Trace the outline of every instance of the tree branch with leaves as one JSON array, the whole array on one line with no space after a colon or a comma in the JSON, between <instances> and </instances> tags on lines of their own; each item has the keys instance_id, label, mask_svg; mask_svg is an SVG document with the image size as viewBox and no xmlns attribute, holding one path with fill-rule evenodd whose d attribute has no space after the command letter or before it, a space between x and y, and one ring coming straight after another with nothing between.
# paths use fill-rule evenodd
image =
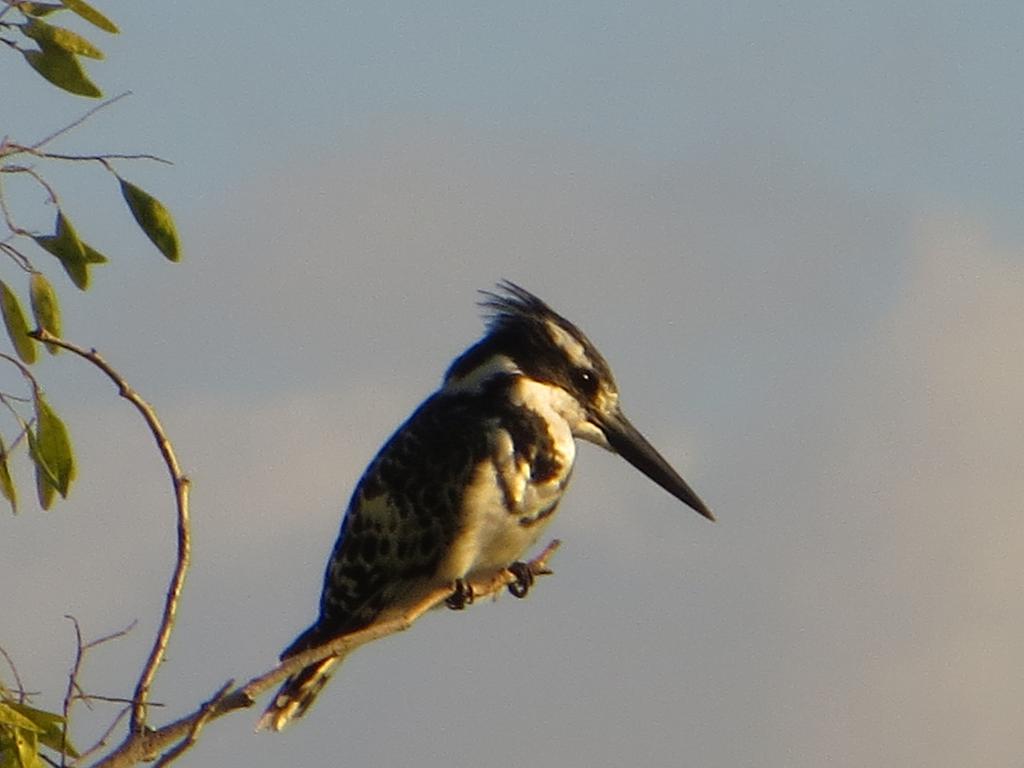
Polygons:
<instances>
[{"instance_id":1,"label":"tree branch with leaves","mask_svg":"<svg viewBox=\"0 0 1024 768\"><path fill-rule=\"evenodd\" d=\"M20 510L19 495L9 462L22 455L34 470L36 498L44 511L70 493L77 471L69 430L48 397L39 370L39 343L52 355L60 352L63 330L58 289L50 278L54 257L76 289L86 291L91 283L92 267L108 263L103 252L84 240L70 219L50 172L56 164L91 163L114 177L127 208L141 230L166 258L176 263L182 254L173 218L161 201L123 176L114 164L142 160L167 162L150 154L108 154L55 152L51 146L98 112L123 99L124 93L89 110L74 121L33 141L18 141L0 130L0 258L0 295L0 311L11 347L10 353L0 351L0 363L9 365L24 386L18 390L1 384L0 403L9 418L0 422L0 493L16 514ZM87 74L81 59L102 60L104 52L86 36L96 33L118 34L117 24L84 0L51 2L0 0L0 48L21 55L34 71L65 92L96 99L103 93ZM77 671L83 654L96 643L83 643L76 621L78 657L61 714L32 707L12 659L6 657L16 687L5 686L0 673L0 768L40 765L42 747L57 752L61 764L79 757L66 736L66 718L71 702L86 694L77 689ZM173 611L187 568L188 526L179 524L179 561L165 605L164 620L133 697L131 724L136 731L144 726L148 693L173 625ZM57 209L52 230L38 232L20 222L11 196L24 197L25 186L14 183L21 178L43 195L43 204ZM187 480L177 471L179 506L187 514ZM87 29L80 32L51 22L61 15ZM26 290L31 314L23 309L20 290ZM164 456L174 458L169 442L165 441Z\"/></svg>"}]
</instances>

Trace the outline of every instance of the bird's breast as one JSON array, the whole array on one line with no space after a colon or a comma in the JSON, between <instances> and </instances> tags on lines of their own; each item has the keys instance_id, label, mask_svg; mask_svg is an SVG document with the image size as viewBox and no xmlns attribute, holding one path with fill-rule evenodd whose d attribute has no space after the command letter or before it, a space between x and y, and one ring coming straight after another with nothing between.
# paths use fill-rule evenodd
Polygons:
<instances>
[{"instance_id":1,"label":"bird's breast","mask_svg":"<svg viewBox=\"0 0 1024 768\"><path fill-rule=\"evenodd\" d=\"M495 572L524 557L550 522L571 476L576 449L569 423L552 409L531 407L522 401L492 421L489 453L477 465L462 496L461 525L444 568L444 578L454 578Z\"/></svg>"}]
</instances>

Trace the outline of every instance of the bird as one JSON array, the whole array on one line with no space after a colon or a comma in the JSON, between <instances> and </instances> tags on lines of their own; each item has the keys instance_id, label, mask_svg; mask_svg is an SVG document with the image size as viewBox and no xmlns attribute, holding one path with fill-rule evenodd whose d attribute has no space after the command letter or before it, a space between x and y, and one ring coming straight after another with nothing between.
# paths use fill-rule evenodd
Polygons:
<instances>
[{"instance_id":1,"label":"bird","mask_svg":"<svg viewBox=\"0 0 1024 768\"><path fill-rule=\"evenodd\" d=\"M281 653L281 660L384 619L398 616L430 592L451 586L450 608L460 608L473 599L469 583L510 569L515 578L508 589L519 598L525 595L533 576L521 560L551 522L571 478L579 439L616 453L694 511L714 522L715 516L694 491L622 413L616 381L606 360L581 330L525 288L503 279L493 291L480 291L487 324L484 335L450 363L441 384L385 442L356 485L327 565L317 620ZM307 711L342 659L333 655L304 668L284 681L256 728L278 731Z\"/></svg>"}]
</instances>

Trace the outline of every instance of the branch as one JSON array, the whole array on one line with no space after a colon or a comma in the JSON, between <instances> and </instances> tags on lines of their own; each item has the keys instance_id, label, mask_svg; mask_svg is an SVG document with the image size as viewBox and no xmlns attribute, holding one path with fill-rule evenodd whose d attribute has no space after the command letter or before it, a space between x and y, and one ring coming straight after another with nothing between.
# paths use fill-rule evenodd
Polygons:
<instances>
[{"instance_id":1,"label":"branch","mask_svg":"<svg viewBox=\"0 0 1024 768\"><path fill-rule=\"evenodd\" d=\"M112 172L114 171L108 161L113 160L149 160L168 165L174 165L171 161L156 155L148 153L103 153L88 155L56 153L45 152L34 147L21 145L9 141L5 146L9 147L12 155L23 153L44 159L83 162L96 162L103 165ZM13 166L4 166L8 169Z\"/></svg>"},{"instance_id":2,"label":"branch","mask_svg":"<svg viewBox=\"0 0 1024 768\"><path fill-rule=\"evenodd\" d=\"M451 586L442 586L428 594L399 617L375 623L359 631L337 637L321 645L287 658L270 671L253 678L243 685L232 689L230 683L222 687L211 699L189 714L161 728L130 733L123 743L107 756L94 764L91 768L124 768L155 759L160 755L165 764L178 756L193 743L200 728L207 723L237 710L251 707L257 698L303 668L326 658L346 654L365 644L408 629L426 612L444 603L452 594ZM509 571L501 571L490 579L469 582L476 598L495 596L518 579ZM550 574L547 563L561 543L554 539L544 550L526 565L534 576Z\"/></svg>"},{"instance_id":3,"label":"branch","mask_svg":"<svg viewBox=\"0 0 1024 768\"><path fill-rule=\"evenodd\" d=\"M130 95L132 91L125 91L125 92L104 101L89 110L80 117L69 124L59 129L35 143L31 148L37 150L59 137L65 134L79 126L98 112L113 105L113 104Z\"/></svg>"},{"instance_id":4,"label":"branch","mask_svg":"<svg viewBox=\"0 0 1024 768\"><path fill-rule=\"evenodd\" d=\"M5 165L0 168L0 172L7 173L21 173L29 175L40 185L44 188L49 198L50 203L57 206L59 202L55 189L32 167L16 165ZM9 229L17 234L27 234L22 228L11 225L9 212L5 209L5 219Z\"/></svg>"},{"instance_id":5,"label":"branch","mask_svg":"<svg viewBox=\"0 0 1024 768\"><path fill-rule=\"evenodd\" d=\"M26 691L24 687L17 668L12 658L4 648L0 645L0 654L6 662L13 675L15 684L18 692L18 699L19 703L25 703Z\"/></svg>"},{"instance_id":6,"label":"branch","mask_svg":"<svg viewBox=\"0 0 1024 768\"><path fill-rule=\"evenodd\" d=\"M127 715L131 708L129 705L121 708L117 715L93 746L81 753L75 764L80 765L86 758L102 749L106 747L108 740L123 718Z\"/></svg>"},{"instance_id":7,"label":"branch","mask_svg":"<svg viewBox=\"0 0 1024 768\"><path fill-rule=\"evenodd\" d=\"M215 693L213 697L202 705L198 711L198 715L194 720L189 730L187 737L163 754L158 761L154 764L154 768L162 768L179 757L196 743L199 733L204 725L210 720L215 707L223 700L227 693L233 685L234 681L230 680Z\"/></svg>"},{"instance_id":8,"label":"branch","mask_svg":"<svg viewBox=\"0 0 1024 768\"><path fill-rule=\"evenodd\" d=\"M0 252L4 253L14 260L18 267L27 272L32 272L33 268L28 258L19 250L13 246L6 239L0 242ZM2 189L0 189L0 208L6 220L9 222L10 218L4 204ZM8 239L12 238L19 233L12 231Z\"/></svg>"},{"instance_id":9,"label":"branch","mask_svg":"<svg viewBox=\"0 0 1024 768\"><path fill-rule=\"evenodd\" d=\"M16 358L5 353L0 353L0 359L5 360L15 366L32 388L33 392L38 394L40 390L39 384L30 370L26 365ZM10 397L8 394L4 397Z\"/></svg>"},{"instance_id":10,"label":"branch","mask_svg":"<svg viewBox=\"0 0 1024 768\"><path fill-rule=\"evenodd\" d=\"M110 696L88 693L76 685L76 692L72 698L76 701L83 701L88 705L94 701L109 703L130 705L134 703L132 699L116 696ZM148 707L164 707L165 704L158 702L149 702Z\"/></svg>"},{"instance_id":11,"label":"branch","mask_svg":"<svg viewBox=\"0 0 1024 768\"><path fill-rule=\"evenodd\" d=\"M72 622L76 641L76 654L72 669L68 677L68 684L63 701L62 712L63 717L60 754L61 760L60 764L61 768L66 765L69 719L74 694L78 685L77 681L81 668L85 648L79 623L74 616L67 614L64 617Z\"/></svg>"},{"instance_id":12,"label":"branch","mask_svg":"<svg viewBox=\"0 0 1024 768\"><path fill-rule=\"evenodd\" d=\"M137 160L144 159L172 165L170 161L155 155L144 153L125 154L121 153L107 153L88 155L63 154L46 152L43 147L63 135L78 127L98 112L131 95L131 91L126 91L97 105L72 122L30 145L25 145L4 138L0 143L0 158L17 155L23 153L42 158L59 160L100 162L110 170L107 161L115 159Z\"/></svg>"},{"instance_id":13,"label":"branch","mask_svg":"<svg viewBox=\"0 0 1024 768\"><path fill-rule=\"evenodd\" d=\"M134 733L143 732L146 722L146 704L157 669L163 658L168 644L190 559L191 539L189 504L190 481L182 472L172 446L152 406L130 387L126 380L101 357L95 349L87 350L64 340L42 329L37 329L28 334L38 341L56 345L88 361L104 373L118 387L118 394L133 404L150 429L166 465L176 499L177 517L177 557L166 595L163 612L156 638L138 681L133 696L134 703L130 723L130 731Z\"/></svg>"},{"instance_id":14,"label":"branch","mask_svg":"<svg viewBox=\"0 0 1024 768\"><path fill-rule=\"evenodd\" d=\"M60 760L60 768L64 768L67 763L68 732L70 727L71 710L75 700L83 700L90 709L89 699L101 700L107 697L97 696L90 696L84 693L78 682L86 652L100 645L123 637L132 631L137 622L133 621L125 628L88 642L84 642L79 621L72 615L66 614L65 618L72 622L76 644L76 652L72 668L68 676L68 684L63 701L62 714L63 718L61 739ZM121 714L115 719L114 724L120 721Z\"/></svg>"}]
</instances>

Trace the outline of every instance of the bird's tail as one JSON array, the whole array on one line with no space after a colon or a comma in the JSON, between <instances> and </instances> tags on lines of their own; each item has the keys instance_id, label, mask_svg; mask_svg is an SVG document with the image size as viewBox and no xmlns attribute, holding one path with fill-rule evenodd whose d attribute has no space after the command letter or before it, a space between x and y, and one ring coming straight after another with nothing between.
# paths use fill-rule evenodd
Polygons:
<instances>
[{"instance_id":1,"label":"bird's tail","mask_svg":"<svg viewBox=\"0 0 1024 768\"><path fill-rule=\"evenodd\" d=\"M329 680L342 658L334 655L303 668L285 681L255 727L257 731L267 729L279 732L295 718L301 717L314 701L316 697Z\"/></svg>"}]
</instances>

